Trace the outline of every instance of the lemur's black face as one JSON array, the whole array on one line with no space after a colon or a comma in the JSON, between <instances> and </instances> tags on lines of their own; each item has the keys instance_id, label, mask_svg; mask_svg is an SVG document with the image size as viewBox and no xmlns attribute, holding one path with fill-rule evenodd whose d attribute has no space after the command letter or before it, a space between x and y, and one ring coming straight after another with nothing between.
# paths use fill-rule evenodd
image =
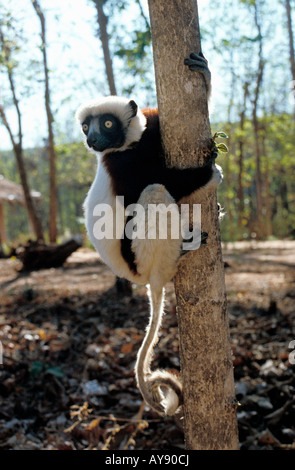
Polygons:
<instances>
[{"instance_id":1,"label":"lemur's black face","mask_svg":"<svg viewBox=\"0 0 295 470\"><path fill-rule=\"evenodd\" d=\"M123 127L121 122L118 118L111 114L106 113L95 116L88 116L82 124L82 129L87 137L87 145L95 151L102 152L108 149L114 148L114 149L122 147L124 144L126 136L125 135L126 131Z\"/></svg>"}]
</instances>

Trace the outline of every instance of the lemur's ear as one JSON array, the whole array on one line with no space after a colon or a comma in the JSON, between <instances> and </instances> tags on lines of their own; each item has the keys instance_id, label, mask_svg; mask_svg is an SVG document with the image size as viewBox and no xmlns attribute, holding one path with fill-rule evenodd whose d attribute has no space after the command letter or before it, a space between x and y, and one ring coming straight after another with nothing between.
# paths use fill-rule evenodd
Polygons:
<instances>
[{"instance_id":1,"label":"lemur's ear","mask_svg":"<svg viewBox=\"0 0 295 470\"><path fill-rule=\"evenodd\" d=\"M136 103L134 103L136 102L132 100L128 103L132 111L131 119L132 118L136 116L138 107Z\"/></svg>"}]
</instances>

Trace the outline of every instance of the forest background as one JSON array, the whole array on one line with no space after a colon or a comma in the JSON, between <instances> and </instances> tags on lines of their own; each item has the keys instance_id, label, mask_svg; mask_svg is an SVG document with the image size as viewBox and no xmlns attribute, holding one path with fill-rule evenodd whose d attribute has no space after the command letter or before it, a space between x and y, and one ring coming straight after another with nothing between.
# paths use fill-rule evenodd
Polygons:
<instances>
[{"instance_id":1,"label":"forest background","mask_svg":"<svg viewBox=\"0 0 295 470\"><path fill-rule=\"evenodd\" d=\"M0 172L5 178L24 185L24 177L29 189L39 191L42 195L41 201L32 205L44 240L59 241L76 234L84 234L82 203L93 180L96 168L95 156L89 155L81 142L80 130L74 118L75 110L83 101L108 94L116 94L134 98L140 107L157 107L147 2L143 0L87 0L38 2L26 0L16 2L0 0ZM220 227L223 241L295 238L295 180L293 175L295 164L295 70L294 47L294 0L230 0L214 1L198 0L203 52L208 59L212 75L213 92L210 103L212 133L223 130L227 135L228 153L219 152L218 162L224 169L224 181L218 190L218 197L226 215ZM25 241L30 233L27 214L22 206L6 203L5 208L7 235L5 249L11 244Z\"/></svg>"}]
</instances>

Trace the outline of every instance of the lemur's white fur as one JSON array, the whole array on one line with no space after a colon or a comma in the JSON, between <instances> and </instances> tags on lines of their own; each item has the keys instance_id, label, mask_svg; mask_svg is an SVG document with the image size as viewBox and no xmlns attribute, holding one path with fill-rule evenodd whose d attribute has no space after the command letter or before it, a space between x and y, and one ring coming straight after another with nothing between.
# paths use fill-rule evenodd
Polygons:
<instances>
[{"instance_id":1,"label":"lemur's white fur","mask_svg":"<svg viewBox=\"0 0 295 470\"><path fill-rule=\"evenodd\" d=\"M138 275L133 275L121 254L121 243L119 238L97 240L94 235L94 225L97 219L93 214L95 206L99 204L108 204L112 209L108 217L113 217L112 225L116 228L116 199L111 190L111 184L110 177L101 162L101 155L113 150L108 149L102 153L94 152L98 158L98 169L95 178L84 203L85 222L89 237L91 241L105 263L112 267L113 272L119 277L123 277L140 284L150 284L151 266L154 266L154 272L159 269L159 279L160 274L167 278L164 273L165 263L157 263L161 253L165 253L167 261L168 280L172 278L175 271L175 264L179 255L180 249L178 251L177 256L174 260L174 271L171 277L170 269L169 254L172 250L168 248L167 240L141 240L135 239L132 244L136 257L140 261L138 265ZM76 118L80 124L90 115L94 116L105 113L112 113L124 123L130 120L131 111L128 105L129 99L112 96L104 99L91 101L80 107L76 113ZM139 109L136 116L131 121L128 130L126 141L119 151L125 150L132 143L140 140L146 125L146 118ZM149 203L157 204L164 202L163 197L165 192L169 195L162 185L151 185L148 190L144 190L138 203L147 208ZM124 225L118 229L123 233ZM86 137L83 133L85 144L89 148L86 143ZM174 201L170 194L170 203ZM182 242L177 240L178 245Z\"/></svg>"},{"instance_id":2,"label":"lemur's white fur","mask_svg":"<svg viewBox=\"0 0 295 470\"><path fill-rule=\"evenodd\" d=\"M139 284L149 285L148 293L151 307L150 323L145 337L138 354L135 368L137 383L147 403L160 414L173 415L179 406L179 396L167 385L174 381L175 387L179 387L179 381L174 375L168 372L159 370L151 372L150 365L153 349L158 340L158 333L163 313L164 289L165 284L171 280L176 272L183 238L166 240L156 239L143 239L135 238L132 243L132 248L138 261L137 270L137 276L131 272L128 265L122 256L120 240L115 238L98 240L94 235L94 227L97 217L93 215L95 206L101 203L109 204L113 210L109 217L114 217L113 222L114 230L116 226L115 213L116 204L114 196L110 190L110 178L102 164L99 164L97 174L84 203L85 223L90 240L102 259L112 270L118 276ZM146 210L146 216L143 221L146 225L146 234L148 231L148 220L147 213L149 203L158 204L163 203L169 205L175 201L162 185L155 184L147 187L142 193L138 201ZM162 395L159 385L166 386L168 391L166 395ZM170 234L169 216L167 233ZM151 385L151 389L146 385L147 380ZM124 224L119 230L124 230ZM154 386L157 379L158 385Z\"/></svg>"},{"instance_id":3,"label":"lemur's white fur","mask_svg":"<svg viewBox=\"0 0 295 470\"><path fill-rule=\"evenodd\" d=\"M125 224L117 228L116 236L111 239L97 239L94 234L97 217L95 213L95 207L100 204L108 204L112 209L108 217L113 217L113 226L116 227L116 198L112 191L111 179L101 160L103 155L114 149L108 149L101 153L94 151L98 159L98 169L93 183L84 202L85 223L90 240L102 259L113 271L117 276L125 278L136 283L147 285L151 310L150 321L145 338L139 351L135 369L137 382L144 398L150 407L154 408L158 413L171 415L175 413L181 404L182 385L174 374L164 371L151 371L150 366L153 348L158 339L158 331L161 324L161 318L163 313L164 289L165 284L172 279L176 272L182 244L181 231L178 239L169 239L170 227L167 228L168 239L135 238L132 242L132 250L135 254L138 274L133 274L121 253L121 241L117 233L123 233ZM120 149L115 149L119 152L126 150L131 143L139 141L146 126L146 118L139 109L130 122L132 110L128 106L129 100L124 98L112 97L94 100L81 106L76 113L76 118L81 125L88 115L94 116L105 113L111 113L118 117L123 124L129 126L125 143ZM149 204L164 204L168 206L175 201L162 184L152 184L143 190L137 203L144 207L147 214ZM217 186L222 180L221 168L213 168L213 177L202 190ZM148 231L148 216L141 222L146 224L144 231ZM90 150L87 144L85 135L83 134L86 147Z\"/></svg>"},{"instance_id":4,"label":"lemur's white fur","mask_svg":"<svg viewBox=\"0 0 295 470\"><path fill-rule=\"evenodd\" d=\"M91 100L85 103L78 108L75 115L79 124L83 123L87 116L95 116L98 114L109 113L115 116L123 123L130 124L128 128L127 138L124 144L120 149L120 151L124 151L129 147L131 143L139 141L146 126L146 119L142 112L138 109L135 117L130 122L130 118L132 115L132 109L128 106L129 100L123 97L113 96L108 96L108 97ZM109 148L101 154L110 152L117 149L113 149ZM87 149L96 154L97 153L86 145ZM85 145L86 143L86 136L83 134Z\"/></svg>"},{"instance_id":5,"label":"lemur's white fur","mask_svg":"<svg viewBox=\"0 0 295 470\"><path fill-rule=\"evenodd\" d=\"M94 215L94 210L97 205L102 204L108 204L112 210L109 215L109 217L114 219L112 221L114 229L116 228L116 211L116 199L111 190L111 185L110 178L100 161L100 157L98 155L98 169L93 183L83 204L85 219L85 223L88 235L93 245L99 254L102 260L109 266L111 266L115 274L120 277L126 278L130 272L128 265L125 261L121 254L120 240L115 237L112 239L107 239L105 238L99 239L95 237L95 223L98 217ZM123 233L124 225L121 229L121 233Z\"/></svg>"}]
</instances>

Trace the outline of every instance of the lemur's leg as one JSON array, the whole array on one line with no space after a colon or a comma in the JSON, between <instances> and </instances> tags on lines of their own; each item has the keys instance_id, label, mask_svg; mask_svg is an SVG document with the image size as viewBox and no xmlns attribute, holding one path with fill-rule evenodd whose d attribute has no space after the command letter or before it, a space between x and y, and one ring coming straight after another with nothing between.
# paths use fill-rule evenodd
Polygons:
<instances>
[{"instance_id":1,"label":"lemur's leg","mask_svg":"<svg viewBox=\"0 0 295 470\"><path fill-rule=\"evenodd\" d=\"M140 207L140 211L135 209L136 215L134 219L134 213L128 217L126 222L129 226L130 233L125 234L121 241L121 252L130 269L133 273L145 278L147 283L153 278L156 284L164 284L170 280L174 276L179 258L191 250L194 250L205 244L208 234L203 232L193 234L191 229L186 238L185 233L185 229L182 225L181 214L175 200L162 184L154 184L148 186L143 190L137 203ZM134 240L132 231L133 223L136 225L136 232ZM132 225L129 224L133 221Z\"/></svg>"},{"instance_id":2,"label":"lemur's leg","mask_svg":"<svg viewBox=\"0 0 295 470\"><path fill-rule=\"evenodd\" d=\"M138 274L148 277L153 284L164 285L174 277L177 267L177 263L180 255L182 242L181 225L180 215L178 207L174 199L162 184L154 184L148 186L143 190L137 203L141 208L142 218L137 217L136 222L136 231L142 235L132 240L131 248L134 253L136 266Z\"/></svg>"},{"instance_id":3,"label":"lemur's leg","mask_svg":"<svg viewBox=\"0 0 295 470\"><path fill-rule=\"evenodd\" d=\"M207 98L209 99L211 91L211 73L208 66L208 62L202 53L201 51L199 54L193 53L191 53L189 57L184 60L184 64L188 66L190 70L194 71L198 71L204 77L207 91Z\"/></svg>"},{"instance_id":4,"label":"lemur's leg","mask_svg":"<svg viewBox=\"0 0 295 470\"><path fill-rule=\"evenodd\" d=\"M178 378L171 372L160 370L151 370L151 364L154 347L158 340L158 334L163 313L164 291L165 284L172 279L176 272L182 243L179 209L173 198L162 184L154 184L146 187L142 192L138 201L140 218L136 220L136 232L142 231L142 238L135 238L132 242L132 250L134 251L138 274L149 284L150 314L150 319L143 342L137 356L135 368L136 378L138 386L146 403L160 414L173 415L182 404L182 385Z\"/></svg>"}]
</instances>

